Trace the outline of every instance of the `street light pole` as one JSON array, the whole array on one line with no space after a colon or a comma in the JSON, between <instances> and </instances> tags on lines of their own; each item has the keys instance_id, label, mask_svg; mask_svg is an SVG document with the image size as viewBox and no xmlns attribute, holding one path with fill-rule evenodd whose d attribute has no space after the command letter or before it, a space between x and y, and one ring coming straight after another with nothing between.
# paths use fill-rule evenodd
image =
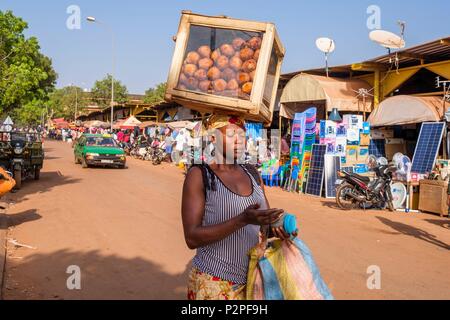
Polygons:
<instances>
[{"instance_id":1,"label":"street light pole","mask_svg":"<svg viewBox=\"0 0 450 320\"><path fill-rule=\"evenodd\" d=\"M111 85L111 103L110 101L111 109L111 126L110 128L112 133L113 128L114 110L114 85L115 63L115 38L114 33L111 27L108 25L102 22L98 21L95 17L89 16L86 20L93 23L97 23L104 26L110 33L112 41L112 64Z\"/></svg>"}]
</instances>

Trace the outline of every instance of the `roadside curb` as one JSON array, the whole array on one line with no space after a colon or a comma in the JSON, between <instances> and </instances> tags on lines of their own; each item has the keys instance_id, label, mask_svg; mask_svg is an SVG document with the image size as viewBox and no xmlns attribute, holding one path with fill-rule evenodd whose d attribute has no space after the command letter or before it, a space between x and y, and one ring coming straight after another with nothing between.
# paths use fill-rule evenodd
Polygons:
<instances>
[{"instance_id":1,"label":"roadside curb","mask_svg":"<svg viewBox=\"0 0 450 320\"><path fill-rule=\"evenodd\" d=\"M5 273L4 275L5 270L6 260L6 238L8 229L7 228L7 215L5 214L0 214L0 300L3 300L3 284Z\"/></svg>"}]
</instances>

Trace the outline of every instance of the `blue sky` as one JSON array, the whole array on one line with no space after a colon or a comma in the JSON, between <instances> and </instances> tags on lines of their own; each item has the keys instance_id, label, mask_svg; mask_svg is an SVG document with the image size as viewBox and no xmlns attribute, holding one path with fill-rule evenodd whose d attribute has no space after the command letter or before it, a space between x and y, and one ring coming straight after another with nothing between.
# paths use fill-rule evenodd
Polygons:
<instances>
[{"instance_id":1,"label":"blue sky","mask_svg":"<svg viewBox=\"0 0 450 320\"><path fill-rule=\"evenodd\" d=\"M337 48L329 60L332 65L346 64L371 58L385 54L384 50L369 40L366 22L369 16L366 12L369 5L378 5L381 10L381 28L399 33L397 21L402 20L407 22L406 35L407 47L450 35L450 24L447 16L450 11L450 0L411 1L401 0L343 0L339 1L313 0L282 1L206 0L177 1L173 0L156 1L132 0L125 1L103 0L42 0L38 1L12 0L0 0L0 10L12 10L15 14L24 18L29 24L27 35L37 36L44 53L53 59L54 66L59 75L58 87L74 83L90 89L95 80L103 78L111 69L110 37L106 30L97 25L86 22L85 18L91 15L110 24L116 34L117 50L116 77L127 85L130 93L143 93L148 88L166 80L174 46L172 36L176 34L181 10L186 9L199 13L215 15L224 14L235 18L274 22L287 51L283 67L283 73L323 66L323 55L315 48L315 39L322 36L334 38ZM66 26L66 21L69 16L66 12L69 5L78 5L81 10L82 22L80 30L69 30Z\"/></svg>"}]
</instances>

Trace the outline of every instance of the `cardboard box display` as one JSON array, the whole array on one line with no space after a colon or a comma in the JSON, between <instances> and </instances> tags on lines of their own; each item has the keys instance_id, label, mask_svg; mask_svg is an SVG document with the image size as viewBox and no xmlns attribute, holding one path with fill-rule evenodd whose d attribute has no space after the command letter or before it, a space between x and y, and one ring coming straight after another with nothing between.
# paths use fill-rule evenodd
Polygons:
<instances>
[{"instance_id":1,"label":"cardboard box display","mask_svg":"<svg viewBox=\"0 0 450 320\"><path fill-rule=\"evenodd\" d=\"M363 116L361 115L357 115L347 114L343 116L343 123L345 123L348 127L349 128L353 128L362 130L363 128Z\"/></svg>"},{"instance_id":2,"label":"cardboard box display","mask_svg":"<svg viewBox=\"0 0 450 320\"><path fill-rule=\"evenodd\" d=\"M389 139L394 138L394 130L392 129L372 129L370 133L373 140Z\"/></svg>"},{"instance_id":3,"label":"cardboard box display","mask_svg":"<svg viewBox=\"0 0 450 320\"><path fill-rule=\"evenodd\" d=\"M358 148L358 152L357 159L358 163L363 164L365 164L368 159L369 155L369 148L364 146L359 146Z\"/></svg>"},{"instance_id":4,"label":"cardboard box display","mask_svg":"<svg viewBox=\"0 0 450 320\"><path fill-rule=\"evenodd\" d=\"M336 154L340 156L344 156L345 158L346 152L347 142L347 138L345 137L337 137L336 139L335 150Z\"/></svg>"},{"instance_id":5,"label":"cardboard box display","mask_svg":"<svg viewBox=\"0 0 450 320\"><path fill-rule=\"evenodd\" d=\"M354 167L354 172L358 174L363 174L368 172L369 170L368 171L368 166L364 164L356 164Z\"/></svg>"},{"instance_id":6,"label":"cardboard box display","mask_svg":"<svg viewBox=\"0 0 450 320\"><path fill-rule=\"evenodd\" d=\"M365 134L369 135L370 133L370 123L368 122L363 122L363 126L362 133Z\"/></svg>"},{"instance_id":7,"label":"cardboard box display","mask_svg":"<svg viewBox=\"0 0 450 320\"><path fill-rule=\"evenodd\" d=\"M370 134L368 134L360 133L360 145L363 146L368 146L370 145L370 141L371 139Z\"/></svg>"},{"instance_id":8,"label":"cardboard box display","mask_svg":"<svg viewBox=\"0 0 450 320\"><path fill-rule=\"evenodd\" d=\"M321 120L320 123L320 138L336 138L336 122L328 120Z\"/></svg>"},{"instance_id":9,"label":"cardboard box display","mask_svg":"<svg viewBox=\"0 0 450 320\"><path fill-rule=\"evenodd\" d=\"M358 146L347 145L346 150L346 165L350 166L354 165L358 163Z\"/></svg>"},{"instance_id":10,"label":"cardboard box display","mask_svg":"<svg viewBox=\"0 0 450 320\"><path fill-rule=\"evenodd\" d=\"M355 128L348 128L347 133L347 145L359 145L360 141L359 140L360 138L359 129Z\"/></svg>"},{"instance_id":11,"label":"cardboard box display","mask_svg":"<svg viewBox=\"0 0 450 320\"><path fill-rule=\"evenodd\" d=\"M397 153L407 154L406 153L406 142L402 139L386 139L385 144L385 151L386 157L389 161L393 159L393 156Z\"/></svg>"},{"instance_id":12,"label":"cardboard box display","mask_svg":"<svg viewBox=\"0 0 450 320\"><path fill-rule=\"evenodd\" d=\"M339 123L341 124L337 124L336 129L336 137L346 137L347 135L347 125L343 123Z\"/></svg>"}]
</instances>

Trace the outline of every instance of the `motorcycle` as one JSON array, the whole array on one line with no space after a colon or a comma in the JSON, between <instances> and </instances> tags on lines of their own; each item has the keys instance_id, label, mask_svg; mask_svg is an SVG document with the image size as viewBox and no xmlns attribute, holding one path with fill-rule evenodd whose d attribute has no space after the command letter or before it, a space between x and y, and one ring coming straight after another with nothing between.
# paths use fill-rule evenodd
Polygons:
<instances>
[{"instance_id":1,"label":"motorcycle","mask_svg":"<svg viewBox=\"0 0 450 320\"><path fill-rule=\"evenodd\" d=\"M119 142L119 146L124 150L125 154L129 156L131 153L132 149L132 145L129 143L123 142Z\"/></svg>"},{"instance_id":2,"label":"motorcycle","mask_svg":"<svg viewBox=\"0 0 450 320\"><path fill-rule=\"evenodd\" d=\"M167 155L164 149L160 147L156 147L158 148L154 148L152 152L151 159L153 165L158 165L166 159Z\"/></svg>"},{"instance_id":3,"label":"motorcycle","mask_svg":"<svg viewBox=\"0 0 450 320\"><path fill-rule=\"evenodd\" d=\"M349 210L359 208L367 209L368 208L375 208L386 209L386 206L390 211L394 211L393 200L391 190L392 174L397 169L391 165L378 165L372 168L376 175L375 180L353 173L349 173L342 171L337 171L338 179L336 182L336 201L338 206L344 210Z\"/></svg>"}]
</instances>

